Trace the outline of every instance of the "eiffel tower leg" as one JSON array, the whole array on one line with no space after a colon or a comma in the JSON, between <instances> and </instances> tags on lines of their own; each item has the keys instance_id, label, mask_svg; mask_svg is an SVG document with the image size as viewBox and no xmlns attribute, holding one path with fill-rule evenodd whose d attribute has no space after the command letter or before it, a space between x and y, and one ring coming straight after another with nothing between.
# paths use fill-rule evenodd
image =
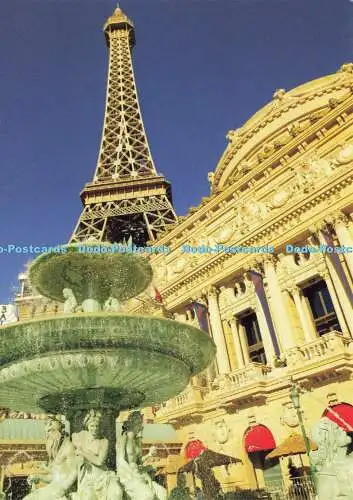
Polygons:
<instances>
[{"instance_id":1,"label":"eiffel tower leg","mask_svg":"<svg viewBox=\"0 0 353 500\"><path fill-rule=\"evenodd\" d=\"M69 242L72 243L87 241L104 241L104 237L106 230L107 220L106 216L105 218L83 220L81 215Z\"/></svg>"}]
</instances>

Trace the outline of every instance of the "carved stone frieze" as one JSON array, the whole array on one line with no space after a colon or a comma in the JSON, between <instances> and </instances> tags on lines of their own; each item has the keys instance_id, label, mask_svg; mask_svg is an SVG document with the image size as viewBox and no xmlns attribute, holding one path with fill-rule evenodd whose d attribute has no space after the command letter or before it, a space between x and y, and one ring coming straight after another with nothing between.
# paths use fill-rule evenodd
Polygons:
<instances>
[{"instance_id":1,"label":"carved stone frieze","mask_svg":"<svg viewBox=\"0 0 353 500\"><path fill-rule=\"evenodd\" d=\"M190 258L187 257L183 255L184 256L179 257L171 266L171 270L173 274L179 274L183 272L188 271L190 268Z\"/></svg>"},{"instance_id":2,"label":"carved stone frieze","mask_svg":"<svg viewBox=\"0 0 353 500\"><path fill-rule=\"evenodd\" d=\"M326 182L326 179L332 175L339 166L347 163L353 160L353 144L347 144L335 154L334 158L321 158L316 155L310 157L295 167L295 177L286 187L278 189L267 199L260 201L255 200L244 202L238 207L235 219L235 226L227 228L228 234L231 234L232 230L238 230L242 234L250 228L263 222L269 216L272 211L283 207L297 197L303 196L317 188L318 184Z\"/></svg>"},{"instance_id":3,"label":"carved stone frieze","mask_svg":"<svg viewBox=\"0 0 353 500\"><path fill-rule=\"evenodd\" d=\"M275 193L271 198L268 203L268 207L273 209L277 208L281 208L283 206L289 201L291 197L291 193L289 189L277 189Z\"/></svg>"},{"instance_id":4,"label":"carved stone frieze","mask_svg":"<svg viewBox=\"0 0 353 500\"><path fill-rule=\"evenodd\" d=\"M241 201L241 193L238 193L236 199L240 198L238 205L241 209L224 224L219 231L207 237L208 245L217 245L216 239L221 243L236 245L239 237L243 246L252 246L265 244L288 231L303 221L307 217L306 213L314 207L316 211L326 207L329 200L335 200L335 194L342 191L349 193L350 177L337 177L333 185L331 179L340 167L346 171L346 166L353 158L353 143L347 142L340 145L339 150L323 159L315 155L306 159L302 174L302 185L299 189L296 175L284 187L270 193L260 201L248 198L247 203ZM217 255L206 254L202 256L186 255L176 255L178 248L184 242L180 240L176 243L175 258L167 265L166 294L163 289L163 297L169 301L169 297L178 295L183 301L187 293L186 284L191 291L195 286L202 287L214 277L216 273L220 273L239 257L221 253ZM320 197L315 194L309 200L307 196L308 192L315 192L330 182L331 188ZM310 254L310 259L302 262L294 262L294 270L300 266L311 266L311 259L315 260L319 257L315 254ZM291 212L287 205L299 202L302 197L303 202L298 210ZM276 215L276 224L264 226L264 222ZM184 267L178 260L186 257L190 259L188 265ZM286 216L279 220L276 212L281 212L285 208ZM322 223L326 225L332 221L326 218ZM211 221L215 220L217 214L213 213ZM208 223L208 231L210 231L209 223L204 221L205 227ZM253 231L261 225L261 231ZM176 268L177 272L173 268L177 262ZM246 239L241 236L249 235ZM262 271L253 267L257 272ZM318 242L309 242L310 245ZM344 157L339 156L344 152ZM175 285L170 283L175 280Z\"/></svg>"},{"instance_id":5,"label":"carved stone frieze","mask_svg":"<svg viewBox=\"0 0 353 500\"><path fill-rule=\"evenodd\" d=\"M234 293L234 289L227 287L222 286L220 289L219 300L219 305L220 309L224 309L229 307L235 304L236 302L236 298Z\"/></svg>"},{"instance_id":6,"label":"carved stone frieze","mask_svg":"<svg viewBox=\"0 0 353 500\"><path fill-rule=\"evenodd\" d=\"M350 144L346 144L342 149L341 148L332 160L335 165L341 165L346 164L352 161L353 161L353 144L349 143Z\"/></svg>"},{"instance_id":7,"label":"carved stone frieze","mask_svg":"<svg viewBox=\"0 0 353 500\"><path fill-rule=\"evenodd\" d=\"M165 285L168 279L168 269L167 265L163 262L157 262L159 263L152 264L154 281L156 285L161 286Z\"/></svg>"},{"instance_id":8,"label":"carved stone frieze","mask_svg":"<svg viewBox=\"0 0 353 500\"><path fill-rule=\"evenodd\" d=\"M244 161L239 164L238 171L237 173L243 175L254 169L257 164L258 163L254 160L255 161Z\"/></svg>"},{"instance_id":9,"label":"carved stone frieze","mask_svg":"<svg viewBox=\"0 0 353 500\"><path fill-rule=\"evenodd\" d=\"M234 224L229 224L222 228L212 235L212 238L216 244L223 244L229 242L233 235L234 235L235 229Z\"/></svg>"},{"instance_id":10,"label":"carved stone frieze","mask_svg":"<svg viewBox=\"0 0 353 500\"><path fill-rule=\"evenodd\" d=\"M250 201L242 204L237 210L236 223L239 229L244 231L253 224L259 223L264 220L267 216L269 212L268 205L267 207L266 203L254 201Z\"/></svg>"},{"instance_id":11,"label":"carved stone frieze","mask_svg":"<svg viewBox=\"0 0 353 500\"><path fill-rule=\"evenodd\" d=\"M279 118L284 114L298 107L313 109L309 102L320 98L320 107L313 110L289 126L287 130L292 138L297 136L308 127L327 115L330 111L339 105L352 95L352 75L350 63L341 67L341 69L334 75L328 76L324 84L324 79L318 80L316 85L300 87L297 91L286 92L284 89L280 89L275 92L273 96L273 100L263 108L254 116L259 118L251 119L239 130L235 131L237 139L233 142L229 135L230 144L215 173L214 185L217 185L227 167L237 153L244 145L250 139L270 123ZM259 153L259 160L262 161L271 153L275 152L291 140L286 137L277 138ZM323 101L322 97L327 95L327 99ZM298 126L298 121L303 122Z\"/></svg>"},{"instance_id":12,"label":"carved stone frieze","mask_svg":"<svg viewBox=\"0 0 353 500\"><path fill-rule=\"evenodd\" d=\"M310 158L298 165L295 169L295 179L291 186L292 194L297 194L301 195L306 194L316 188L318 182L322 181L325 177L329 177L333 173L334 165L330 160L315 158Z\"/></svg>"}]
</instances>

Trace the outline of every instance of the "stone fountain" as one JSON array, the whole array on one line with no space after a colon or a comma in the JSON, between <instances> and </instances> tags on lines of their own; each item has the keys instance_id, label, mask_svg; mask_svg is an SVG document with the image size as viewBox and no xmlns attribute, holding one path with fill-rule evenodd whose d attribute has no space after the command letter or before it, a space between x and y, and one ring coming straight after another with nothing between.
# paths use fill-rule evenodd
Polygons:
<instances>
[{"instance_id":1,"label":"stone fountain","mask_svg":"<svg viewBox=\"0 0 353 500\"><path fill-rule=\"evenodd\" d=\"M166 497L163 492L154 487L144 471L141 450L142 421L140 411L134 411L123 426L122 436L116 436L116 419L120 411L155 405L177 395L186 387L190 378L206 368L214 357L215 345L204 332L194 327L165 318L125 314L122 309L123 302L136 296L148 287L152 279L152 268L145 257L129 253L113 253L113 246L87 244L62 247L62 252L43 254L34 261L29 270L29 277L32 284L41 295L65 304L63 314L48 318L22 322L3 327L1 331L0 368L0 401L2 406L21 411L64 415L70 426L70 434L65 433L62 423L55 417L49 420L47 430L51 439L48 453L52 463L46 476L32 480L46 482L47 486L36 489L25 498L32 499L150 500Z\"/></svg>"}]
</instances>

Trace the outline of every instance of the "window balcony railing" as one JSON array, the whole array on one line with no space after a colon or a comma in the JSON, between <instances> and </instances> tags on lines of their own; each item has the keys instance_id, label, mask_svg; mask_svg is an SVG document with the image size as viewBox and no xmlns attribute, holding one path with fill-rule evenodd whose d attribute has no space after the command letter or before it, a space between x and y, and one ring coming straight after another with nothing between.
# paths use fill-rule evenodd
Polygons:
<instances>
[{"instance_id":1,"label":"window balcony railing","mask_svg":"<svg viewBox=\"0 0 353 500\"><path fill-rule=\"evenodd\" d=\"M353 339L347 338L341 332L333 331L332 332L325 334L314 340L301 346L291 348L286 353L287 366L292 367L299 365L311 363L321 360L325 357L333 356L350 352L350 351L353 346Z\"/></svg>"},{"instance_id":2,"label":"window balcony railing","mask_svg":"<svg viewBox=\"0 0 353 500\"><path fill-rule=\"evenodd\" d=\"M235 370L231 372L217 377L214 381L212 385L212 391L234 389L238 387L243 387L247 385L251 384L257 381L266 379L268 373L272 370L270 367L260 363L252 362L243 368Z\"/></svg>"},{"instance_id":3,"label":"window balcony railing","mask_svg":"<svg viewBox=\"0 0 353 500\"><path fill-rule=\"evenodd\" d=\"M157 417L164 417L172 412L177 411L183 408L196 406L202 402L204 397L205 389L189 385L184 391L174 398L170 399L159 408L157 413Z\"/></svg>"}]
</instances>

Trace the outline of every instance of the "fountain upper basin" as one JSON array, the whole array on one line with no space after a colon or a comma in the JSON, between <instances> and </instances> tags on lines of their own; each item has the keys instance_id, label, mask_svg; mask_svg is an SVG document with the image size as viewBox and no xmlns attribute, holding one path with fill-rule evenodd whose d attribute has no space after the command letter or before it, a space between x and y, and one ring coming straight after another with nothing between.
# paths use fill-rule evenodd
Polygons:
<instances>
[{"instance_id":1,"label":"fountain upper basin","mask_svg":"<svg viewBox=\"0 0 353 500\"><path fill-rule=\"evenodd\" d=\"M0 399L2 406L25 411L44 411L56 412L65 410L62 405L83 407L95 404L116 406L122 410L137 406L147 406L164 401L180 393L186 386L190 378L206 368L214 357L216 348L209 336L195 327L164 318L116 314L97 313L70 315L13 324L2 328L0 340Z\"/></svg>"},{"instance_id":2,"label":"fountain upper basin","mask_svg":"<svg viewBox=\"0 0 353 500\"><path fill-rule=\"evenodd\" d=\"M81 244L83 245L74 244L63 246L64 253L45 253L36 258L32 263L29 269L29 278L32 285L41 295L59 302L64 302L63 291L66 287L71 290L79 303L87 299L96 299L102 306L109 297L113 297L120 301L124 301L139 294L147 288L152 279L152 269L148 260L144 257L129 253L104 253L103 250L112 252L112 245L102 243L98 245ZM92 253L82 252L89 249ZM99 253L93 252L99 249Z\"/></svg>"}]
</instances>

